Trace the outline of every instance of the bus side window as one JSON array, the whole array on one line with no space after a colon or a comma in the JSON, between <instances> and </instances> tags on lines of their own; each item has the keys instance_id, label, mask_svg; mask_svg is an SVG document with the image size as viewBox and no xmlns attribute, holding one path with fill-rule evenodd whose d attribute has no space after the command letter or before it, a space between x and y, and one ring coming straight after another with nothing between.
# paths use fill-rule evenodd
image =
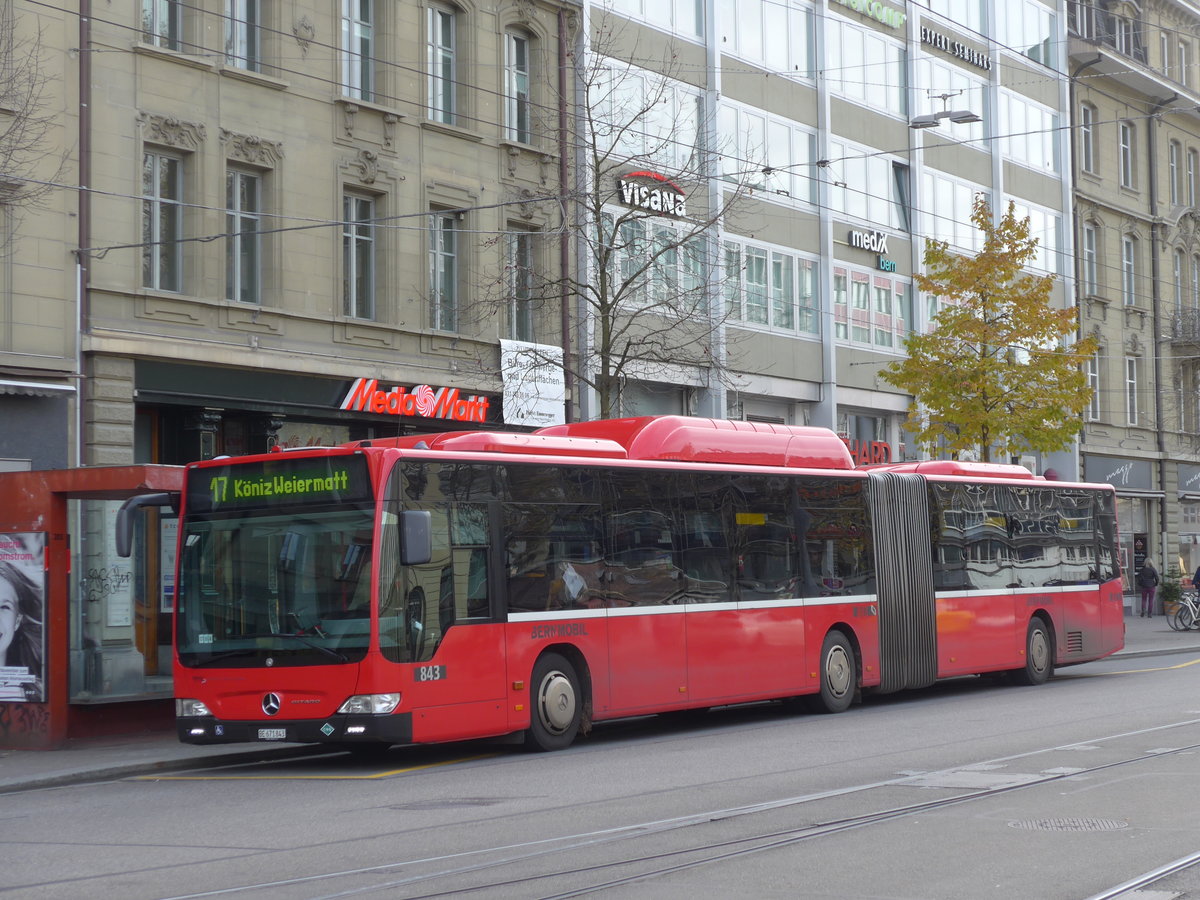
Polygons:
<instances>
[{"instance_id":1,"label":"bus side window","mask_svg":"<svg viewBox=\"0 0 1200 900\"><path fill-rule=\"evenodd\" d=\"M483 617L490 616L490 607L488 595L487 560L487 552L485 548L474 548L469 551L470 556L467 571L467 617Z\"/></svg>"}]
</instances>

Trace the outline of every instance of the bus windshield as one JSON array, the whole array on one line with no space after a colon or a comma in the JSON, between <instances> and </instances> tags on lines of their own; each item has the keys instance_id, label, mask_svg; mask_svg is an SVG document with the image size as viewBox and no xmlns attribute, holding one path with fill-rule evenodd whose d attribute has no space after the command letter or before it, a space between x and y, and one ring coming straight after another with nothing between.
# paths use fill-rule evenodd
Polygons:
<instances>
[{"instance_id":1,"label":"bus windshield","mask_svg":"<svg viewBox=\"0 0 1200 900\"><path fill-rule=\"evenodd\" d=\"M213 476L207 468L191 473L198 486L190 485L182 538L176 627L178 659L185 666L255 667L340 664L362 660L368 648L370 631L371 548L374 505L360 492L346 489L346 480L334 475L312 475L313 463L325 465L326 460L289 460L282 476L276 466L264 472L262 464L248 473L244 467L227 467L227 475ZM240 495L223 502L213 485L293 484L303 475L309 484L325 480L339 489L323 503L317 491L263 496ZM308 468L297 475L296 463L308 463Z\"/></svg>"}]
</instances>

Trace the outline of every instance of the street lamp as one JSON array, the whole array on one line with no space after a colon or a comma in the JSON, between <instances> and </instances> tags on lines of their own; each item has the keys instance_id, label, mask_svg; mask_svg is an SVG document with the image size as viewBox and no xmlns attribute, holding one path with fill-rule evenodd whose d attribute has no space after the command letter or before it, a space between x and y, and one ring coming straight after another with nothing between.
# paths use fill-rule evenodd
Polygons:
<instances>
[{"instance_id":1,"label":"street lamp","mask_svg":"<svg viewBox=\"0 0 1200 900\"><path fill-rule=\"evenodd\" d=\"M946 119L955 124L965 124L981 122L983 118L969 109L951 110L945 108L941 111L915 116L910 120L909 127L915 129L920 129L936 127L942 119ZM931 96L942 100L944 108L950 98L962 93L962 91L955 91Z\"/></svg>"}]
</instances>

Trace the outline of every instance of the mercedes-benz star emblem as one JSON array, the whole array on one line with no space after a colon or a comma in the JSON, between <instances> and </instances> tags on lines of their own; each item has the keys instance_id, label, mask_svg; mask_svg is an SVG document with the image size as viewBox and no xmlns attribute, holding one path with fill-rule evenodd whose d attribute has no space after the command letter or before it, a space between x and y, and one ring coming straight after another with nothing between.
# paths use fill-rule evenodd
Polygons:
<instances>
[{"instance_id":1,"label":"mercedes-benz star emblem","mask_svg":"<svg viewBox=\"0 0 1200 900\"><path fill-rule=\"evenodd\" d=\"M262 704L262 709L266 715L271 716L277 715L281 708L281 699L277 693L268 693L263 697Z\"/></svg>"}]
</instances>

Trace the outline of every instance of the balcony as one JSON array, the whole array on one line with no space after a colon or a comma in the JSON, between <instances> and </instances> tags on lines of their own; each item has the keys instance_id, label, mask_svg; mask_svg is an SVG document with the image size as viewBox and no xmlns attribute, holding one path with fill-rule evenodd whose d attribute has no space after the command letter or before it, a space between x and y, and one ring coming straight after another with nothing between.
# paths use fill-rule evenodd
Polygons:
<instances>
[{"instance_id":1,"label":"balcony","mask_svg":"<svg viewBox=\"0 0 1200 900\"><path fill-rule=\"evenodd\" d=\"M1173 312L1169 319L1170 325L1169 340L1174 343L1189 344L1200 344L1200 309L1184 309Z\"/></svg>"}]
</instances>

